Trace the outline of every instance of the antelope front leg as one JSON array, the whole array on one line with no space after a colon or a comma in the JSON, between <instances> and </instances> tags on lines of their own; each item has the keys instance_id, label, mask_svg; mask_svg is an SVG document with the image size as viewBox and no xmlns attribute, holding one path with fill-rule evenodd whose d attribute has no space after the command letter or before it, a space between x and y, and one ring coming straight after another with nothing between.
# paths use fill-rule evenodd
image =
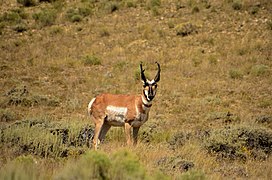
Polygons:
<instances>
[{"instance_id":1,"label":"antelope front leg","mask_svg":"<svg viewBox=\"0 0 272 180\"><path fill-rule=\"evenodd\" d=\"M107 133L111 126L105 122L103 123L105 124L103 124L98 138L100 141L101 142L104 140Z\"/></svg>"},{"instance_id":2,"label":"antelope front leg","mask_svg":"<svg viewBox=\"0 0 272 180\"><path fill-rule=\"evenodd\" d=\"M133 144L136 145L137 143L138 137L139 127L133 127Z\"/></svg>"},{"instance_id":3,"label":"antelope front leg","mask_svg":"<svg viewBox=\"0 0 272 180\"><path fill-rule=\"evenodd\" d=\"M131 127L132 127L129 123L125 123L125 131L127 143L130 147L132 145L131 140Z\"/></svg>"}]
</instances>

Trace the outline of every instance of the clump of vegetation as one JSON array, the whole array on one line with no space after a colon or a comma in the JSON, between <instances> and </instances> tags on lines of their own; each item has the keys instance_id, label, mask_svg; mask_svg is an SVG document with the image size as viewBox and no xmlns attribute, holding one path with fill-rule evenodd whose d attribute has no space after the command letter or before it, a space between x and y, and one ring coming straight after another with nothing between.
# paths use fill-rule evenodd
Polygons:
<instances>
[{"instance_id":1,"label":"clump of vegetation","mask_svg":"<svg viewBox=\"0 0 272 180\"><path fill-rule=\"evenodd\" d=\"M198 33L197 26L191 23L183 23L181 24L180 24L175 27L176 33L178 35L183 37L186 36L193 34Z\"/></svg>"},{"instance_id":2,"label":"clump of vegetation","mask_svg":"<svg viewBox=\"0 0 272 180\"><path fill-rule=\"evenodd\" d=\"M181 173L185 172L190 171L194 168L195 164L191 161L186 160L179 156L175 156L173 157L163 157L157 160L157 165L161 167L161 168L164 172L171 171L181 172Z\"/></svg>"},{"instance_id":3,"label":"clump of vegetation","mask_svg":"<svg viewBox=\"0 0 272 180\"><path fill-rule=\"evenodd\" d=\"M207 179L205 175L202 171L198 171L194 170L193 171L189 171L179 176L180 179L187 180L197 179L198 180L203 180Z\"/></svg>"},{"instance_id":4,"label":"clump of vegetation","mask_svg":"<svg viewBox=\"0 0 272 180\"><path fill-rule=\"evenodd\" d=\"M33 17L38 24L42 27L49 26L53 25L55 22L57 17L57 13L56 10L52 9L44 9L40 11L41 12L35 13L33 15Z\"/></svg>"},{"instance_id":5,"label":"clump of vegetation","mask_svg":"<svg viewBox=\"0 0 272 180\"><path fill-rule=\"evenodd\" d=\"M200 10L198 6L194 6L192 9L192 13L198 13Z\"/></svg>"},{"instance_id":6,"label":"clump of vegetation","mask_svg":"<svg viewBox=\"0 0 272 180\"><path fill-rule=\"evenodd\" d=\"M20 86L12 89L8 92L6 93L5 97L1 103L2 108L3 107L8 106L23 106L28 107L42 105L46 106L50 106L54 107L58 106L60 102L59 102L58 98L51 96L53 97L42 95L37 95L30 93L26 87L27 86Z\"/></svg>"},{"instance_id":7,"label":"clump of vegetation","mask_svg":"<svg viewBox=\"0 0 272 180\"><path fill-rule=\"evenodd\" d=\"M114 179L130 179L128 178L137 179L145 179L146 175L145 169L143 167L140 163L138 157L133 154L125 150L123 150L115 153L112 158L112 167L110 171L111 173L111 177Z\"/></svg>"},{"instance_id":8,"label":"clump of vegetation","mask_svg":"<svg viewBox=\"0 0 272 180\"><path fill-rule=\"evenodd\" d=\"M24 6L28 7L37 5L38 1L36 0L17 0L18 3L23 5Z\"/></svg>"},{"instance_id":9,"label":"clump of vegetation","mask_svg":"<svg viewBox=\"0 0 272 180\"><path fill-rule=\"evenodd\" d=\"M8 27L10 26L14 31L18 32L22 32L27 31L28 27L26 21L27 17L28 19L28 14L23 10L25 9L20 8L18 9L13 9L7 12L3 13L4 14L0 16L0 29L5 29L3 28Z\"/></svg>"},{"instance_id":10,"label":"clump of vegetation","mask_svg":"<svg viewBox=\"0 0 272 180\"><path fill-rule=\"evenodd\" d=\"M40 179L41 177L37 167L35 158L33 156L29 155L26 156L24 155L20 156L19 156L15 159L9 162L2 167L0 171L1 176L1 179Z\"/></svg>"},{"instance_id":11,"label":"clump of vegetation","mask_svg":"<svg viewBox=\"0 0 272 180\"><path fill-rule=\"evenodd\" d=\"M66 146L62 144L62 139L57 137L52 134L46 129L49 125L45 122L41 121L35 121L24 121L20 123L15 123L9 126L2 129L1 142L4 142L6 144L10 144L10 146L18 148L18 152L29 154L27 153L31 153L43 157L63 157L67 156L68 151Z\"/></svg>"},{"instance_id":12,"label":"clump of vegetation","mask_svg":"<svg viewBox=\"0 0 272 180\"><path fill-rule=\"evenodd\" d=\"M237 69L232 69L230 70L229 71L229 77L232 79L242 79L243 77L243 72L241 70Z\"/></svg>"},{"instance_id":13,"label":"clump of vegetation","mask_svg":"<svg viewBox=\"0 0 272 180\"><path fill-rule=\"evenodd\" d=\"M101 37L106 37L110 36L110 33L108 29L106 28L101 28L99 33Z\"/></svg>"},{"instance_id":14,"label":"clump of vegetation","mask_svg":"<svg viewBox=\"0 0 272 180\"><path fill-rule=\"evenodd\" d=\"M251 157L256 158L265 158L272 153L272 132L266 129L262 129L247 127L231 127L229 128L219 129L211 132L209 137L205 141L205 147L209 152L225 158L236 159L243 159L245 160Z\"/></svg>"},{"instance_id":15,"label":"clump of vegetation","mask_svg":"<svg viewBox=\"0 0 272 180\"><path fill-rule=\"evenodd\" d=\"M26 24L24 23L20 23L16 25L12 28L17 32L22 32L27 31L28 28Z\"/></svg>"},{"instance_id":16,"label":"clump of vegetation","mask_svg":"<svg viewBox=\"0 0 272 180\"><path fill-rule=\"evenodd\" d=\"M259 7L258 6L255 6L251 7L249 12L253 15L257 14L259 11Z\"/></svg>"},{"instance_id":17,"label":"clump of vegetation","mask_svg":"<svg viewBox=\"0 0 272 180\"><path fill-rule=\"evenodd\" d=\"M87 16L91 15L92 11L92 9L90 7L86 6L81 6L79 7L67 9L69 10L66 13L66 17L67 17L69 21L74 22L79 22L83 20L83 18L87 17Z\"/></svg>"},{"instance_id":18,"label":"clump of vegetation","mask_svg":"<svg viewBox=\"0 0 272 180\"><path fill-rule=\"evenodd\" d=\"M145 3L148 3L146 4L148 9L153 9L151 8L159 7L161 5L161 1L159 0L149 0Z\"/></svg>"},{"instance_id":19,"label":"clump of vegetation","mask_svg":"<svg viewBox=\"0 0 272 180\"><path fill-rule=\"evenodd\" d=\"M125 1L125 6L129 8L136 8L137 6L137 4L135 0L129 0Z\"/></svg>"},{"instance_id":20,"label":"clump of vegetation","mask_svg":"<svg viewBox=\"0 0 272 180\"><path fill-rule=\"evenodd\" d=\"M46 117L38 119L33 119L21 121L16 122L10 125L1 127L1 134L0 138L1 142L17 149L18 153L27 154L34 154L41 157L66 157L70 155L74 155L73 156L82 154L85 150L83 149L90 146L89 142L93 135L93 129L90 127L86 127L84 124L70 125L66 127L56 123L50 123Z\"/></svg>"},{"instance_id":21,"label":"clump of vegetation","mask_svg":"<svg viewBox=\"0 0 272 180\"><path fill-rule=\"evenodd\" d=\"M148 10L152 10L151 11L154 16L156 16L160 14L159 12L159 8L161 5L161 0L149 0L146 2L146 6Z\"/></svg>"},{"instance_id":22,"label":"clump of vegetation","mask_svg":"<svg viewBox=\"0 0 272 180\"><path fill-rule=\"evenodd\" d=\"M100 57L99 59L96 55L92 54L93 55L85 55L87 56L83 57L83 61L82 61L84 65L88 66L97 65L101 65L102 63L100 59Z\"/></svg>"},{"instance_id":23,"label":"clump of vegetation","mask_svg":"<svg viewBox=\"0 0 272 180\"><path fill-rule=\"evenodd\" d=\"M70 163L65 167L63 171L59 173L56 177L56 179L65 179L69 178L74 179L110 179L108 178L115 179L145 179L147 176L145 170L139 161L137 157L128 151L124 150L120 150L122 151L117 152L110 157L102 152L93 151L89 151L84 154L78 161Z\"/></svg>"},{"instance_id":24,"label":"clump of vegetation","mask_svg":"<svg viewBox=\"0 0 272 180\"><path fill-rule=\"evenodd\" d=\"M269 72L269 67L265 65L261 64L257 65L256 65L251 68L251 74L255 76L263 76L269 74L270 70Z\"/></svg>"},{"instance_id":25,"label":"clump of vegetation","mask_svg":"<svg viewBox=\"0 0 272 180\"><path fill-rule=\"evenodd\" d=\"M113 2L106 3L105 5L105 9L108 13L112 13L116 11L120 8L120 6L118 2L113 1Z\"/></svg>"},{"instance_id":26,"label":"clump of vegetation","mask_svg":"<svg viewBox=\"0 0 272 180\"><path fill-rule=\"evenodd\" d=\"M236 115L229 112L220 112L214 111L216 112L212 112L208 113L207 118L206 116L207 120L212 121L219 120L225 123L236 123L240 121L240 117Z\"/></svg>"},{"instance_id":27,"label":"clump of vegetation","mask_svg":"<svg viewBox=\"0 0 272 180\"><path fill-rule=\"evenodd\" d=\"M190 139L191 135L190 133L180 132L178 133L177 133L170 137L170 139L168 141L170 149L173 149L174 150L182 146Z\"/></svg>"},{"instance_id":28,"label":"clump of vegetation","mask_svg":"<svg viewBox=\"0 0 272 180\"><path fill-rule=\"evenodd\" d=\"M8 122L13 121L17 119L17 115L13 112L7 109L0 109L0 122Z\"/></svg>"},{"instance_id":29,"label":"clump of vegetation","mask_svg":"<svg viewBox=\"0 0 272 180\"><path fill-rule=\"evenodd\" d=\"M77 161L75 162L73 161L68 164L57 176L56 174L56 179L80 179L84 180L91 179L108 179L110 178L109 174L109 170L110 166L111 166L110 161L106 154L102 153L103 152L88 151Z\"/></svg>"},{"instance_id":30,"label":"clump of vegetation","mask_svg":"<svg viewBox=\"0 0 272 180\"><path fill-rule=\"evenodd\" d=\"M235 0L232 4L232 8L235 10L241 10L243 6L240 0Z\"/></svg>"}]
</instances>

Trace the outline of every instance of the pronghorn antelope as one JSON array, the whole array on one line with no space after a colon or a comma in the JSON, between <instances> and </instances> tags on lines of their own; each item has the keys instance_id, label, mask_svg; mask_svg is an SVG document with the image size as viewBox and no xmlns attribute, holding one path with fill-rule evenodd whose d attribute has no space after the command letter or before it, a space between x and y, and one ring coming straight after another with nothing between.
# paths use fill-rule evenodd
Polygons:
<instances>
[{"instance_id":1,"label":"pronghorn antelope","mask_svg":"<svg viewBox=\"0 0 272 180\"><path fill-rule=\"evenodd\" d=\"M128 145L135 144L137 143L137 138L139 129L148 119L150 109L152 105L152 101L156 94L157 84L160 79L160 65L156 62L158 67L158 71L154 79L150 81L145 76L144 71L142 67L142 63L140 64L141 78L143 85L143 89L142 94L138 95L127 95L121 94L117 95L111 94L101 94L91 100L88 106L88 113L92 118L94 122L95 126L95 133L93 139L93 145L96 151L98 145L105 137L107 133L111 126L122 126L125 128L126 140ZM133 137L131 137L131 129L133 130L132 133Z\"/></svg>"}]
</instances>

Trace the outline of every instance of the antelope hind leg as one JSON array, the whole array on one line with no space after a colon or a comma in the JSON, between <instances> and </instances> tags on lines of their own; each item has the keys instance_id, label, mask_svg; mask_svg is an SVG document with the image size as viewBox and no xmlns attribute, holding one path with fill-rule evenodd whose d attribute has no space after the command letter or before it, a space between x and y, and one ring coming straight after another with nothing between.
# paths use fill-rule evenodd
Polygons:
<instances>
[{"instance_id":1,"label":"antelope hind leg","mask_svg":"<svg viewBox=\"0 0 272 180\"><path fill-rule=\"evenodd\" d=\"M101 121L95 124L95 131L93 141L93 145L95 150L97 150L98 145L99 143L99 139L98 139L103 125L104 123L104 121Z\"/></svg>"}]
</instances>

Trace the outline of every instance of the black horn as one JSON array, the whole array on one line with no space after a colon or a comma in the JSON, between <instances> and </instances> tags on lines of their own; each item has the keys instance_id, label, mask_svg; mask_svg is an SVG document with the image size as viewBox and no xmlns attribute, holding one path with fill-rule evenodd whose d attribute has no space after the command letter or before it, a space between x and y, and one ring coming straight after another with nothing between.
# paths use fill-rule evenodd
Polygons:
<instances>
[{"instance_id":1,"label":"black horn","mask_svg":"<svg viewBox=\"0 0 272 180\"><path fill-rule=\"evenodd\" d=\"M146 83L146 81L147 81L145 76L144 73L145 69L144 71L142 67L142 61L140 64L141 76L141 78L144 83Z\"/></svg>"},{"instance_id":2,"label":"black horn","mask_svg":"<svg viewBox=\"0 0 272 180\"><path fill-rule=\"evenodd\" d=\"M158 71L156 77L154 79L155 82L159 82L160 80L160 74L161 68L160 70L160 65L157 61L156 63L158 66Z\"/></svg>"}]
</instances>

